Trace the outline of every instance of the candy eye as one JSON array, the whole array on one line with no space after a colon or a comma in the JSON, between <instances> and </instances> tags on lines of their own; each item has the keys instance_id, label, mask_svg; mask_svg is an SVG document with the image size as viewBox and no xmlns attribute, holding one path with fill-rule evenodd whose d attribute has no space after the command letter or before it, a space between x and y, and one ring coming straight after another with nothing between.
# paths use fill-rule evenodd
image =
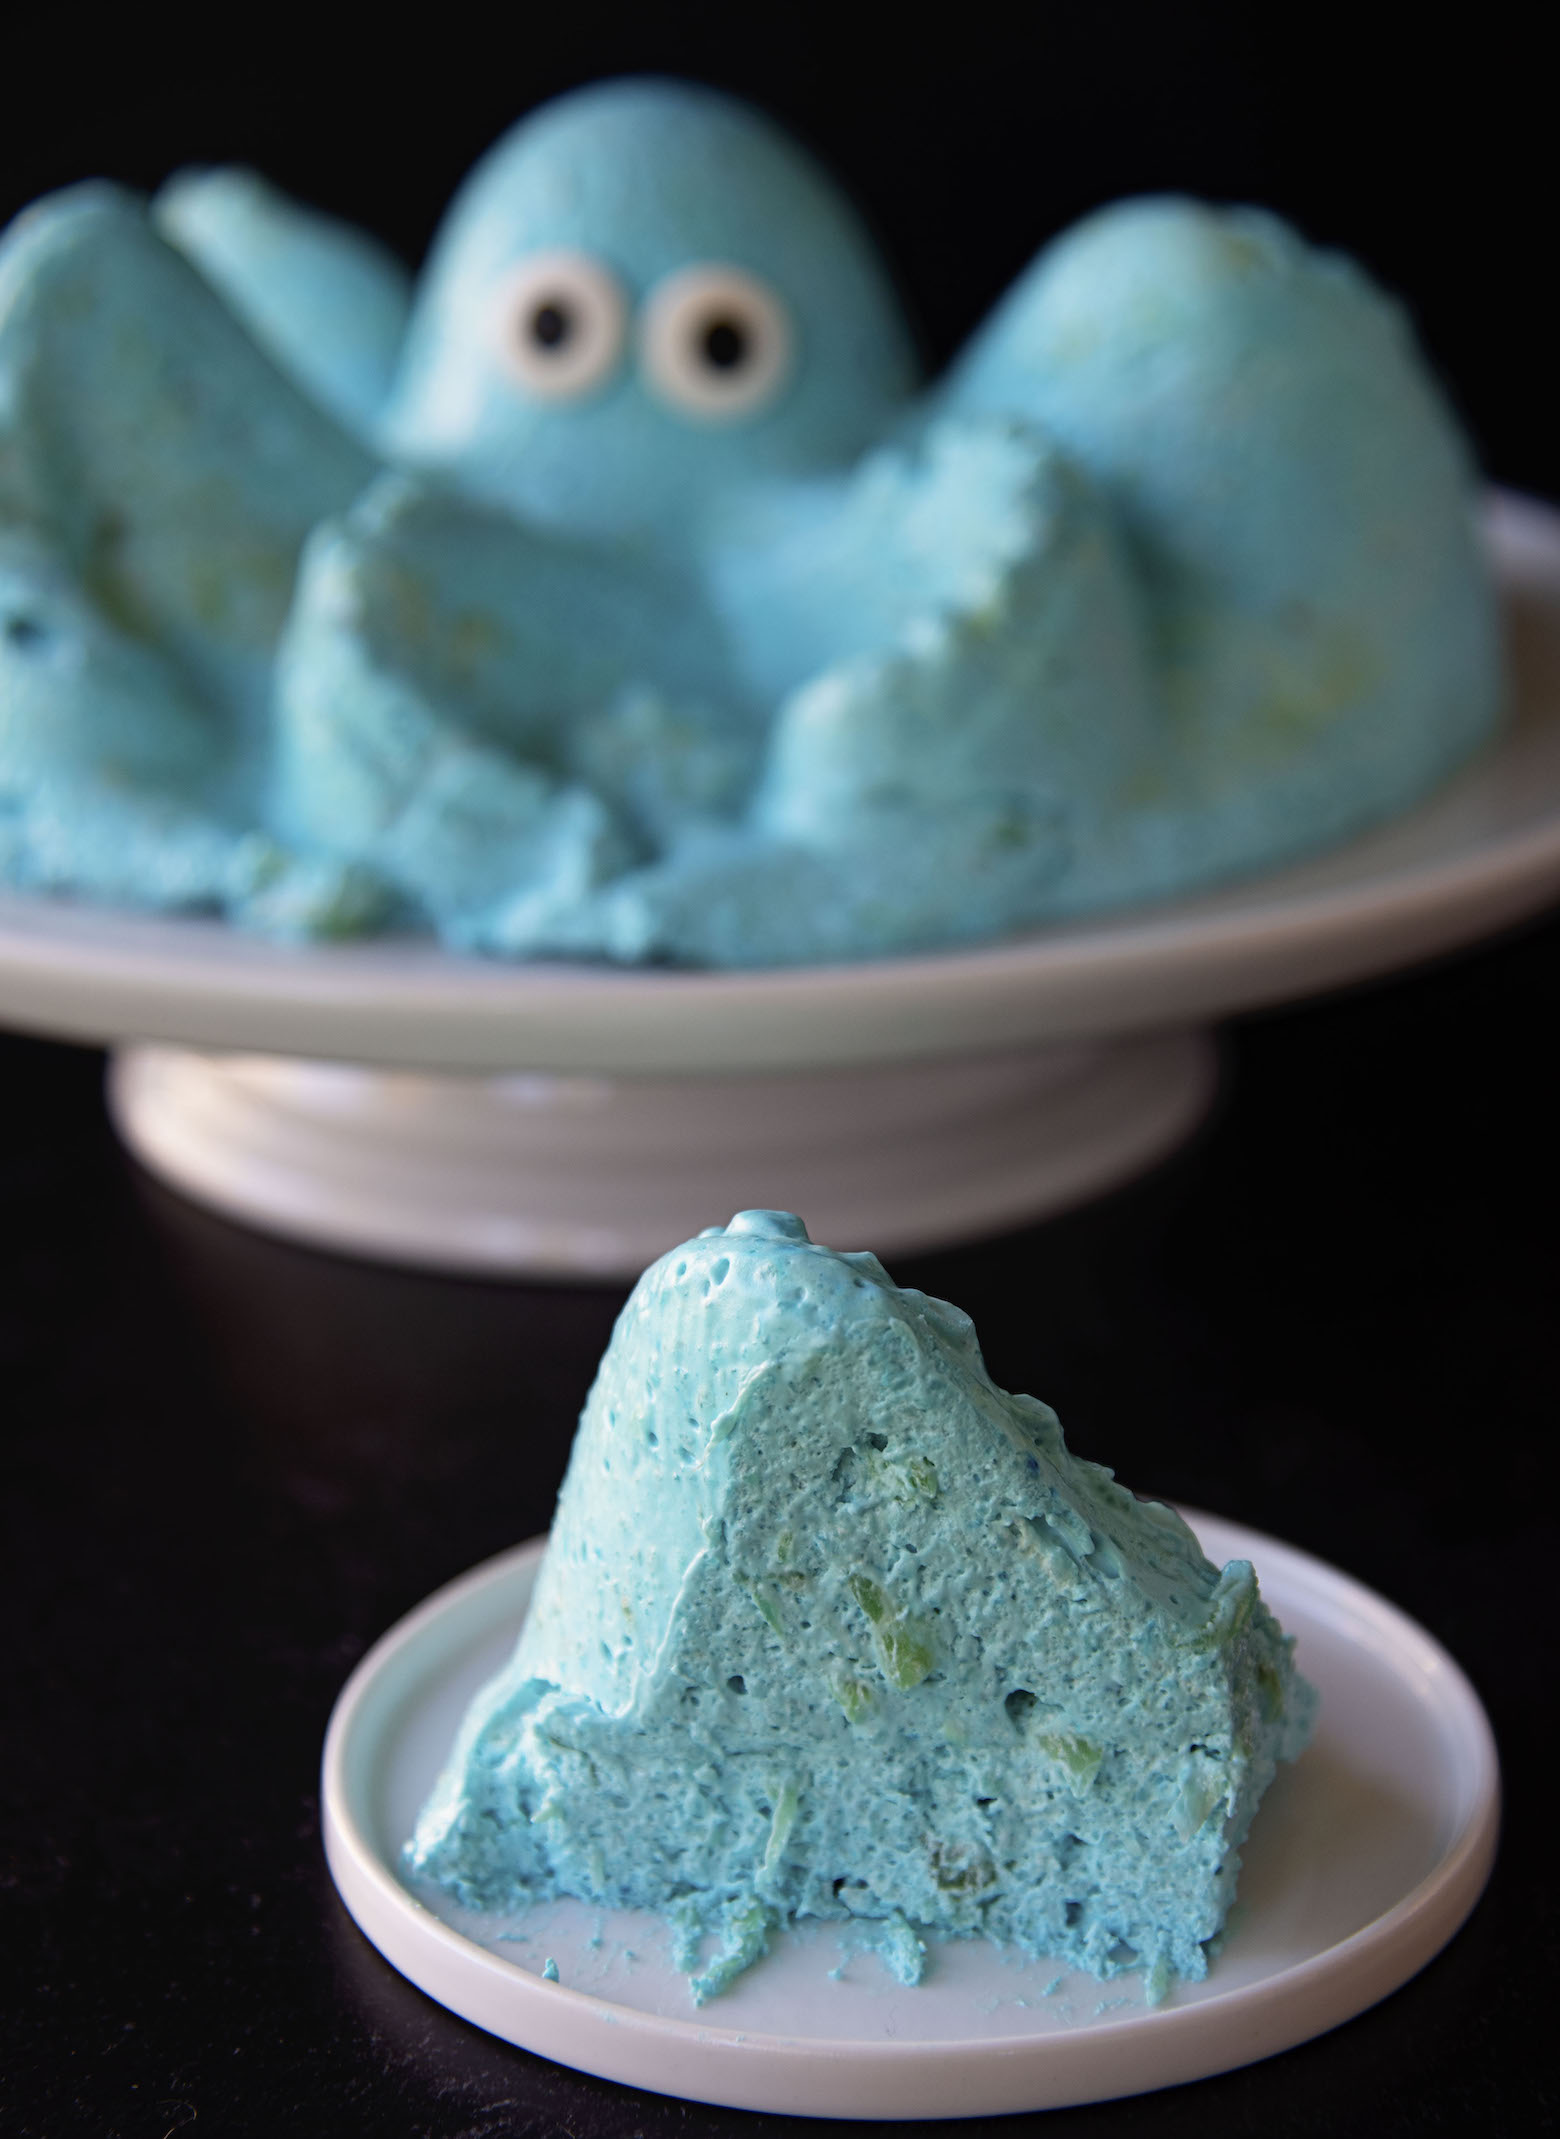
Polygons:
<instances>
[{"instance_id":1,"label":"candy eye","mask_svg":"<svg viewBox=\"0 0 1560 2139\"><path fill-rule=\"evenodd\" d=\"M582 253L558 251L533 255L520 263L504 284L495 315L500 354L512 376L533 396L560 400L581 398L605 384L621 361L627 317L627 303L617 280L600 262Z\"/></svg>"},{"instance_id":2,"label":"candy eye","mask_svg":"<svg viewBox=\"0 0 1560 2139\"><path fill-rule=\"evenodd\" d=\"M782 392L793 367L794 337L788 312L778 296L762 282L738 268L708 264L689 266L665 278L647 298L641 326L641 355L648 385L664 400L683 413L711 423L756 415Z\"/></svg>"}]
</instances>

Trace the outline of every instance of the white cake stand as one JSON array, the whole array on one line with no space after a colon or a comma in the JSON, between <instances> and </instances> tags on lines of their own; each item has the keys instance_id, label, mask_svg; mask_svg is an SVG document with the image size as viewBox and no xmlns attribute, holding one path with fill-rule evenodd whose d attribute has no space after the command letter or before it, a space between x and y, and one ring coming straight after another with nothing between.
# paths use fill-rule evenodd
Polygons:
<instances>
[{"instance_id":1,"label":"white cake stand","mask_svg":"<svg viewBox=\"0 0 1560 2139\"><path fill-rule=\"evenodd\" d=\"M1530 915L1560 893L1560 514L1508 496L1492 501L1488 528L1510 615L1517 712L1499 743L1419 811L1310 863L1201 898L1033 934L988 949L835 968L712 974L476 962L407 942L298 951L247 938L217 923L151 920L51 902L0 901L0 1019L37 1032L115 1045L111 1101L121 1134L153 1173L226 1214L284 1235L355 1254L472 1272L628 1277L669 1245L745 1206L800 1209L818 1239L897 1252L975 1235L1054 1211L1125 1179L1174 1147L1202 1117L1215 1087L1210 1020L1388 972Z\"/></svg>"}]
</instances>

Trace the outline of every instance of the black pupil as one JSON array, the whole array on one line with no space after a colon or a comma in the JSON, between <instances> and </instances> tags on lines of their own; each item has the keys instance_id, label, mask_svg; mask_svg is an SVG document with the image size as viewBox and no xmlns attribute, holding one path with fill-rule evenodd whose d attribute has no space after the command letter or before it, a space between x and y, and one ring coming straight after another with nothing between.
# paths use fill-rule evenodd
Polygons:
<instances>
[{"instance_id":1,"label":"black pupil","mask_svg":"<svg viewBox=\"0 0 1560 2139\"><path fill-rule=\"evenodd\" d=\"M702 335L702 349L705 360L715 370L726 372L734 370L746 360L749 350L749 335L742 325L728 318L718 318L707 324Z\"/></svg>"},{"instance_id":2,"label":"black pupil","mask_svg":"<svg viewBox=\"0 0 1560 2139\"><path fill-rule=\"evenodd\" d=\"M558 350L569 340L574 330L574 322L569 308L562 302L550 300L538 306L531 316L530 327L532 339L540 347L547 350Z\"/></svg>"}]
</instances>

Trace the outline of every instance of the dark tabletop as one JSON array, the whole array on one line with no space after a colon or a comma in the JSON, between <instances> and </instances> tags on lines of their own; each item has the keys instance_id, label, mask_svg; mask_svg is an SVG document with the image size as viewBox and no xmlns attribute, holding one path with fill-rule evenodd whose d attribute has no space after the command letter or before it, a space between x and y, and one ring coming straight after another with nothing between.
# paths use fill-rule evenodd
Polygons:
<instances>
[{"instance_id":1,"label":"dark tabletop","mask_svg":"<svg viewBox=\"0 0 1560 2139\"><path fill-rule=\"evenodd\" d=\"M481 2035L401 1981L346 1918L321 1858L315 1776L332 1698L367 1643L439 1582L546 1525L575 1418L622 1293L428 1278L296 1251L210 1218L141 1177L106 1127L97 1055L0 1038L0 1412L5 1446L2 2019L11 2131L156 2139L189 2125L209 2134L653 2135L780 2128L791 2121L688 2106L580 2076ZM1555 1821L1542 1737L1556 1688L1557 1096L1560 924L1551 923L1429 973L1229 1030L1224 1102L1201 1139L1150 1178L1086 1210L997 1242L896 1262L894 1272L973 1311L996 1379L1054 1401L1078 1450L1115 1463L1125 1480L1273 1531L1357 1574L1423 1621L1469 1670L1495 1721L1509 1794L1502 1852L1489 1894L1447 1951L1395 1996L1328 2036L1250 2069L1157 2095L1051 2115L1053 2134L1536 2132L1554 2119Z\"/></svg>"}]
</instances>

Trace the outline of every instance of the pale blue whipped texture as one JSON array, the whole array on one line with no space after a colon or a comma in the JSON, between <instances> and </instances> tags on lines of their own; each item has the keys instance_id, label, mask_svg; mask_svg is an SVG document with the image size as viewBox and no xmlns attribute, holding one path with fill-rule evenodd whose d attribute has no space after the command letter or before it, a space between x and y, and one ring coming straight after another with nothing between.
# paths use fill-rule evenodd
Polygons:
<instances>
[{"instance_id":1,"label":"pale blue whipped texture","mask_svg":"<svg viewBox=\"0 0 1560 2139\"><path fill-rule=\"evenodd\" d=\"M179 171L160 189L153 202L153 220L160 233L200 269L275 361L345 426L368 442L374 439L399 363L413 301L412 277L396 258L364 233L289 200L254 170L221 167Z\"/></svg>"},{"instance_id":2,"label":"pale blue whipped texture","mask_svg":"<svg viewBox=\"0 0 1560 2139\"><path fill-rule=\"evenodd\" d=\"M1181 1518L1068 1453L1054 1412L992 1384L966 1314L892 1282L874 1257L816 1246L792 1214L750 1210L671 1252L645 1273L623 1311L585 1408L528 1616L511 1662L474 1700L406 1852L407 1870L481 1911L562 1895L663 1914L699 2002L761 1958L772 1932L805 1917L873 1923L892 1972L916 1980L927 1934L990 1937L1109 1977L1138 1969L1154 1999L1177 1977L1200 1978L1235 1891L1241 1845L1277 1761L1297 1757L1312 1729L1315 1700L1245 1561L1214 1568Z\"/></svg>"},{"instance_id":3,"label":"pale blue whipped texture","mask_svg":"<svg viewBox=\"0 0 1560 2139\"><path fill-rule=\"evenodd\" d=\"M200 276L153 232L141 203L119 189L95 182L54 196L20 216L0 243L0 883L134 906L216 908L283 935L356 934L380 924L390 911L386 887L356 863L288 849L274 837L257 800L270 750L271 670L307 532L323 515L347 504L373 473L371 459L274 368Z\"/></svg>"}]
</instances>

